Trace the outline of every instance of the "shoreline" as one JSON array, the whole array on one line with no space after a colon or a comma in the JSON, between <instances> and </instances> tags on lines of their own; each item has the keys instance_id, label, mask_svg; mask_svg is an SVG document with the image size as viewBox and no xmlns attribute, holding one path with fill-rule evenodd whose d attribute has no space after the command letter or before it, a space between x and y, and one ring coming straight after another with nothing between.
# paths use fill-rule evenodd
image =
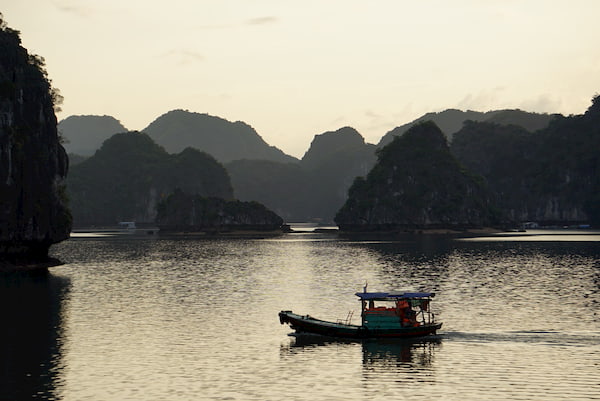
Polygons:
<instances>
[{"instance_id":1,"label":"shoreline","mask_svg":"<svg viewBox=\"0 0 600 401\"><path fill-rule=\"evenodd\" d=\"M388 236L417 235L466 236L477 236L495 234L500 233L511 232L511 230L488 227L463 229L449 228L440 228L413 228L382 230L366 230L362 231L356 230L339 230L339 235L350 236L361 236L365 235Z\"/></svg>"},{"instance_id":2,"label":"shoreline","mask_svg":"<svg viewBox=\"0 0 600 401\"><path fill-rule=\"evenodd\" d=\"M227 230L223 231L215 230L201 230L195 231L173 230L160 230L156 233L161 237L183 237L206 238L254 238L273 237L285 234L286 232L280 229L278 230L242 230Z\"/></svg>"},{"instance_id":3,"label":"shoreline","mask_svg":"<svg viewBox=\"0 0 600 401\"><path fill-rule=\"evenodd\" d=\"M0 274L7 274L22 273L35 274L40 273L42 274L48 272L50 268L62 265L65 263L57 259L49 257L47 260L42 260L38 261L32 260L12 260L0 259Z\"/></svg>"}]
</instances>

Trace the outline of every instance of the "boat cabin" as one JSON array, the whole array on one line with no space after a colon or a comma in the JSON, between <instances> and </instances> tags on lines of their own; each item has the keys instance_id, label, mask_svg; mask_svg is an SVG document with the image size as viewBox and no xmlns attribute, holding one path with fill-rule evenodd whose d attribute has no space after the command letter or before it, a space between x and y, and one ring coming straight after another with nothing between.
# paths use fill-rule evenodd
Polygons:
<instances>
[{"instance_id":1,"label":"boat cabin","mask_svg":"<svg viewBox=\"0 0 600 401\"><path fill-rule=\"evenodd\" d=\"M429 306L431 298L435 297L435 293L421 292L360 292L355 294L360 298L361 308L362 325L367 328L372 329L392 329L402 327L417 327L434 323L434 315L430 310Z\"/></svg>"}]
</instances>

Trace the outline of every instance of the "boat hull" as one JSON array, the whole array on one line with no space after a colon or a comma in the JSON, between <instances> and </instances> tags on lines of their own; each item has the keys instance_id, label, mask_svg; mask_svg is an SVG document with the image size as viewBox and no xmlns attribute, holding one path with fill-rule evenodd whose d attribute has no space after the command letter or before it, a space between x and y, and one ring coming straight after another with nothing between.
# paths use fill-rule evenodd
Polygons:
<instances>
[{"instance_id":1,"label":"boat hull","mask_svg":"<svg viewBox=\"0 0 600 401\"><path fill-rule=\"evenodd\" d=\"M340 323L326 321L314 318L308 315L299 315L289 311L281 311L279 314L281 324L289 324L292 329L299 333L307 333L316 334L333 337L362 339L371 338L404 338L419 337L436 334L437 330L441 328L442 323L434 323L422 325L415 327L403 327L379 329L369 328L362 326Z\"/></svg>"}]
</instances>

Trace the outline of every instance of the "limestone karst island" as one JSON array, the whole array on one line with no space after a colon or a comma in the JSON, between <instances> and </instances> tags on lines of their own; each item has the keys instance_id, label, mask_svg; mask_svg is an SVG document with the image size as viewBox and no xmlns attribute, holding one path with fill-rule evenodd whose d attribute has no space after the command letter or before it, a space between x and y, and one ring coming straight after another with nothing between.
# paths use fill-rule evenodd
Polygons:
<instances>
[{"instance_id":1,"label":"limestone karst island","mask_svg":"<svg viewBox=\"0 0 600 401\"><path fill-rule=\"evenodd\" d=\"M52 264L47 255L50 245L68 238L71 230L71 217L67 204L65 181L68 168L68 158L57 133L57 121L54 110L60 99L59 94L53 90L44 68L44 60L40 57L30 54L21 45L19 33L5 26L0 16L0 206L0 269L5 270L18 266L24 268Z\"/></svg>"}]
</instances>

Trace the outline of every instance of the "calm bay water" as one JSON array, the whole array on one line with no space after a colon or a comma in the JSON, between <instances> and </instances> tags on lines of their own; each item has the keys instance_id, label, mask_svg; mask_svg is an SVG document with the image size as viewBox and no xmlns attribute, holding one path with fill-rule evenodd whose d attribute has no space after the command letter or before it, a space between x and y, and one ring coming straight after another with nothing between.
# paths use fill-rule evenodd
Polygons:
<instances>
[{"instance_id":1,"label":"calm bay water","mask_svg":"<svg viewBox=\"0 0 600 401\"><path fill-rule=\"evenodd\" d=\"M0 340L0 399L111 400L433 400L581 400L600 399L600 232L540 231L518 236L500 236L457 241L442 237L423 236L395 241L340 239L334 234L295 233L269 239L225 239L207 240L128 235L106 236L77 236L52 248L52 254L66 263L51 270L49 275L37 277L0 276L0 300L3 306ZM354 295L367 281L369 290L435 290L434 309L444 325L438 336L422 341L337 342L315 337L291 337L289 327L280 325L276 314L283 309L331 320L344 319L354 309L354 323L359 321L359 303Z\"/></svg>"}]
</instances>

